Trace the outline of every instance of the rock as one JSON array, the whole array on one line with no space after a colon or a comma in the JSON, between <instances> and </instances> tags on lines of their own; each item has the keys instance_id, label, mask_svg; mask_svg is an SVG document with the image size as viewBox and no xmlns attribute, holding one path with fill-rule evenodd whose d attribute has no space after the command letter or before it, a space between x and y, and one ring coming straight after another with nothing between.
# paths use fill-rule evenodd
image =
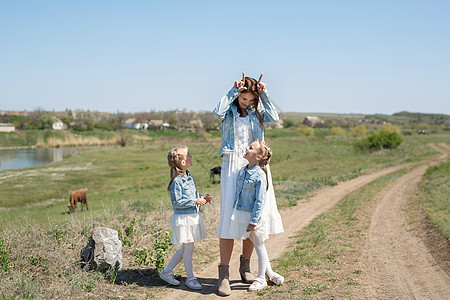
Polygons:
<instances>
[{"instance_id":1,"label":"rock","mask_svg":"<svg viewBox=\"0 0 450 300\"><path fill-rule=\"evenodd\" d=\"M85 247L81 251L81 264L83 268L86 267L90 270L105 271L113 269L119 270L122 266L122 244L118 237L118 231L104 227L96 227L93 231L92 237Z\"/></svg>"}]
</instances>

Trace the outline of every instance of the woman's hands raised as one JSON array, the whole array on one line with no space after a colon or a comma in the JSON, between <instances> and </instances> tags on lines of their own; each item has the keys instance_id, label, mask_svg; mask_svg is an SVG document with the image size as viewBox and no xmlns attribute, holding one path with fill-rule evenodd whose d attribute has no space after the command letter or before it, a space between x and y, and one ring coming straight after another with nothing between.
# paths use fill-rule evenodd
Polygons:
<instances>
[{"instance_id":1,"label":"woman's hands raised","mask_svg":"<svg viewBox=\"0 0 450 300\"><path fill-rule=\"evenodd\" d=\"M258 93L260 93L266 89L266 84L262 82L261 83L262 76L263 78L263 74L262 72L257 83L257 87Z\"/></svg>"},{"instance_id":2,"label":"woman's hands raised","mask_svg":"<svg viewBox=\"0 0 450 300\"><path fill-rule=\"evenodd\" d=\"M240 93L241 92L247 89L248 88L244 87L245 83L245 75L243 71L242 76L242 80L240 81L235 81L235 87L239 89Z\"/></svg>"},{"instance_id":3,"label":"woman's hands raised","mask_svg":"<svg viewBox=\"0 0 450 300\"><path fill-rule=\"evenodd\" d=\"M240 93L248 89L245 86L245 74L243 71L242 76L242 80L239 81L235 81L235 87L239 89ZM266 84L262 82L261 83L262 76L263 78L263 74L262 72L257 83L257 88L258 94L266 89Z\"/></svg>"}]
</instances>

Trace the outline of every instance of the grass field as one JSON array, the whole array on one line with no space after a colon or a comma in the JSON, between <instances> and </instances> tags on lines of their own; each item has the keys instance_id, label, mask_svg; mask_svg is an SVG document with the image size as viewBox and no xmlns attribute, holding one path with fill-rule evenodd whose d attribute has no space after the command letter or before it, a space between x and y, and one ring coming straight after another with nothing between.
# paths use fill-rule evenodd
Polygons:
<instances>
[{"instance_id":1,"label":"grass field","mask_svg":"<svg viewBox=\"0 0 450 300\"><path fill-rule=\"evenodd\" d=\"M171 147L182 144L189 146L194 165L191 169L201 193L211 193L218 206L219 184L209 182L209 167L222 164L218 154L220 139L213 136L194 135L186 137L152 137L132 146L97 148L71 155L60 162L32 169L0 171L0 297L37 299L58 297L87 298L94 289L98 298L134 298L142 292L141 287L145 287L148 298L152 298L163 286L158 280L140 284L132 280L144 272L150 281L156 276L151 265L139 263L137 249L151 246L168 228L171 207L167 189L168 179L167 152ZM351 179L371 171L406 162L418 162L438 155L426 144L448 142L449 135L403 136L404 142L396 150L386 150L370 153L355 153L352 146L356 138L344 136L302 137L287 130L267 130L267 141L274 153L271 168L279 208L295 205L298 200L306 198L315 189ZM368 224L361 214L370 203L373 193L399 176L400 172L382 178L346 198L333 210L314 221L306 231L299 233L300 248L293 247L301 260L289 264L288 254L278 261L284 275L299 273L310 281L293 281L278 289L270 289L262 293L268 297L288 298L301 290L302 297L313 297L317 293L332 289L335 284L343 288L345 298L345 287L352 284L351 276L357 276L358 269L341 272L336 261L351 252L352 234ZM128 243L123 249L124 270L115 278L81 270L77 263L80 249L87 243L91 230L98 225L132 233L121 238ZM442 210L440 204L448 194L448 163L429 170L423 190L423 206L430 215L438 215ZM89 211L79 211L73 215L66 214L70 190L88 188ZM207 264L214 259L206 245L200 245L196 263ZM208 232L208 236L213 237L215 232ZM206 214L211 220L217 217ZM440 188L438 195L433 192Z\"/></svg>"}]
</instances>

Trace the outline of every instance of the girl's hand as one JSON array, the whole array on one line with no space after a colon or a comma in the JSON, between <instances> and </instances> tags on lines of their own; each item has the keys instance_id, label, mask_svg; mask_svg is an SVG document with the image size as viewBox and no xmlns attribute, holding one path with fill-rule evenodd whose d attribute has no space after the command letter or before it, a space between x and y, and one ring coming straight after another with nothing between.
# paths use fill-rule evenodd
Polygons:
<instances>
[{"instance_id":1,"label":"girl's hand","mask_svg":"<svg viewBox=\"0 0 450 300\"><path fill-rule=\"evenodd\" d=\"M258 93L260 93L266 89L266 84L262 82L261 83L262 76L263 78L263 74L262 72L257 83L257 89Z\"/></svg>"},{"instance_id":2,"label":"girl's hand","mask_svg":"<svg viewBox=\"0 0 450 300\"><path fill-rule=\"evenodd\" d=\"M245 83L245 75L243 71L242 76L243 76L241 81L235 81L235 88L236 86L239 90L241 92L247 89L248 88L244 87Z\"/></svg>"},{"instance_id":3,"label":"girl's hand","mask_svg":"<svg viewBox=\"0 0 450 300\"><path fill-rule=\"evenodd\" d=\"M247 231L248 232L252 231L256 231L255 230L256 225L252 224L248 224L246 232Z\"/></svg>"},{"instance_id":4,"label":"girl's hand","mask_svg":"<svg viewBox=\"0 0 450 300\"><path fill-rule=\"evenodd\" d=\"M201 206L204 206L206 204L206 200L203 198L196 198L196 199L195 203Z\"/></svg>"},{"instance_id":5,"label":"girl's hand","mask_svg":"<svg viewBox=\"0 0 450 300\"><path fill-rule=\"evenodd\" d=\"M210 195L211 194L206 194L204 198L205 199L207 203L211 203L212 199Z\"/></svg>"}]
</instances>

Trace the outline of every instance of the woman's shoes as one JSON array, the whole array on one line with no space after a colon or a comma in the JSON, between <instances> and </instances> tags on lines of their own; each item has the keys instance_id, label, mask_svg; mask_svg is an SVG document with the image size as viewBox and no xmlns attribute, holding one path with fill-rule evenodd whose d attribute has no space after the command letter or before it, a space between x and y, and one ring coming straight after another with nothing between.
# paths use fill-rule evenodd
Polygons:
<instances>
[{"instance_id":1,"label":"woman's shoes","mask_svg":"<svg viewBox=\"0 0 450 300\"><path fill-rule=\"evenodd\" d=\"M283 276L279 274L274 272L274 273L270 278L269 276L269 281L276 285L281 286L284 282L284 278Z\"/></svg>"},{"instance_id":2,"label":"woman's shoes","mask_svg":"<svg viewBox=\"0 0 450 300\"><path fill-rule=\"evenodd\" d=\"M159 276L162 280L169 284L177 286L180 285L180 281L179 281L174 277L173 273L167 273L162 272Z\"/></svg>"},{"instance_id":3,"label":"woman's shoes","mask_svg":"<svg viewBox=\"0 0 450 300\"><path fill-rule=\"evenodd\" d=\"M249 286L248 290L251 291L257 291L262 289L266 287L267 285L267 281L263 278L258 277L254 279L253 283Z\"/></svg>"},{"instance_id":4,"label":"woman's shoes","mask_svg":"<svg viewBox=\"0 0 450 300\"><path fill-rule=\"evenodd\" d=\"M191 289L195 290L199 290L202 289L202 285L201 285L196 277L192 277L188 279L187 279L185 283L185 285Z\"/></svg>"}]
</instances>

